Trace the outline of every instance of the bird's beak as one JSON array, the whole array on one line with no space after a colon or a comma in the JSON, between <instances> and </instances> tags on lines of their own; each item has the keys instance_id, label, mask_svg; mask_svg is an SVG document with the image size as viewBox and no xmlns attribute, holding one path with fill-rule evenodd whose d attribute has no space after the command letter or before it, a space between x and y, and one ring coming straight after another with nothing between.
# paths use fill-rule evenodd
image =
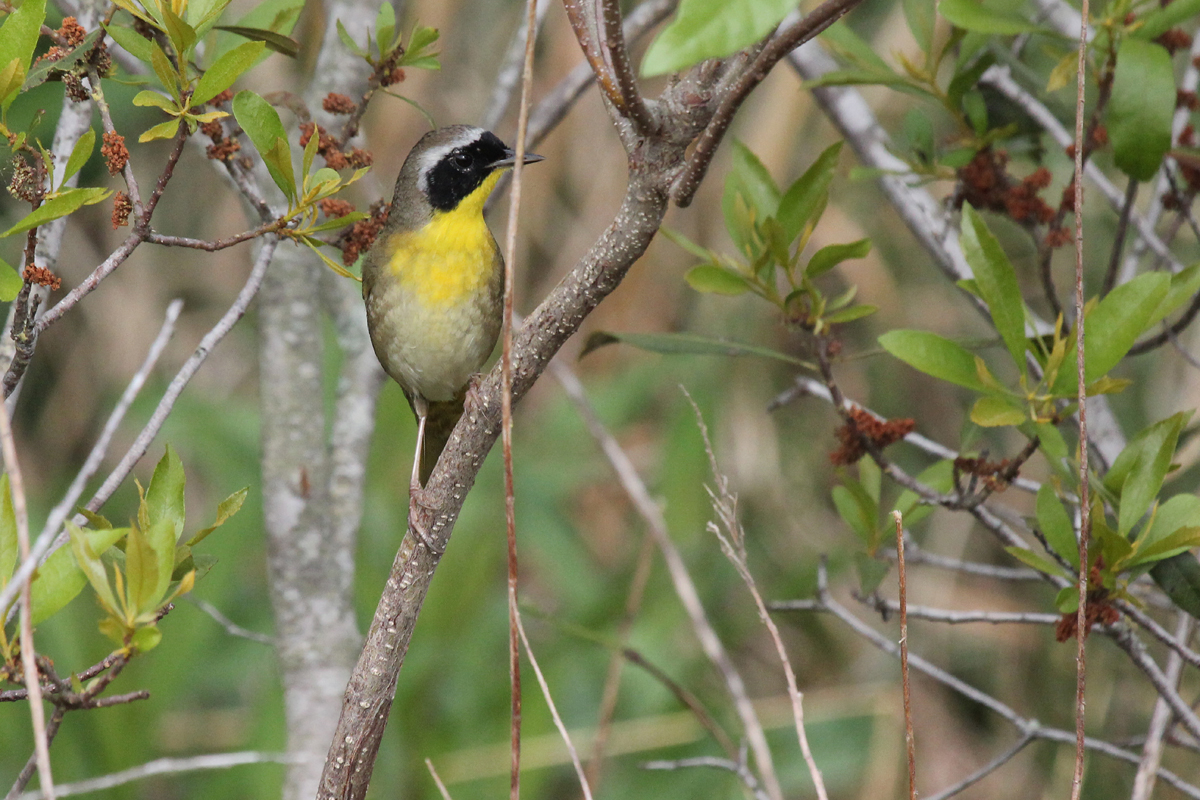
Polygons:
<instances>
[{"instance_id":1,"label":"bird's beak","mask_svg":"<svg viewBox=\"0 0 1200 800\"><path fill-rule=\"evenodd\" d=\"M505 157L492 163L490 166L494 169L500 169L512 167L516 164L516 154L514 151L505 149ZM526 151L523 164L532 164L544 160L543 156Z\"/></svg>"}]
</instances>

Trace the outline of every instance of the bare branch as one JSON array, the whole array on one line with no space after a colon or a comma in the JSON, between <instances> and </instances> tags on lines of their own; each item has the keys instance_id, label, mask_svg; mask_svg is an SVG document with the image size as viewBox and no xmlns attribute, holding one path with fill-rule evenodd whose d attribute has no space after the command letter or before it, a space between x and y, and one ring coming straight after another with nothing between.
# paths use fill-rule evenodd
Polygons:
<instances>
[{"instance_id":1,"label":"bare branch","mask_svg":"<svg viewBox=\"0 0 1200 800\"><path fill-rule=\"evenodd\" d=\"M999 715L1020 731L1022 735L1066 744L1075 742L1074 732L1045 727L1037 720L1024 717L997 699L961 680L917 655L910 655L910 666L942 684ZM859 619L846 608L830 597L827 585L827 573L823 563L818 570L818 597L811 602L811 609L827 612L839 619L859 636L889 655L899 657L898 646ZM1140 755L1100 739L1085 737L1085 745L1088 749L1134 765L1140 762ZM1171 772L1160 767L1157 776L1189 797L1200 799L1200 789Z\"/></svg>"},{"instance_id":2,"label":"bare branch","mask_svg":"<svg viewBox=\"0 0 1200 800\"><path fill-rule=\"evenodd\" d=\"M226 616L214 605L189 593L184 598L210 617L220 625L229 635L247 639L271 646L277 644L273 637L253 631L236 624Z\"/></svg>"},{"instance_id":3,"label":"bare branch","mask_svg":"<svg viewBox=\"0 0 1200 800\"><path fill-rule=\"evenodd\" d=\"M54 800L55 793L48 748L49 744L33 636L30 587L31 576L10 582L20 587L20 626L19 633L21 662L31 716L37 769L42 797L46 800ZM9 483L15 519L19 553L23 563L35 563L30 550L28 515L22 472L18 460L10 419L6 410L0 407L0 446ZM0 604L0 610L7 607Z\"/></svg>"},{"instance_id":4,"label":"bare branch","mask_svg":"<svg viewBox=\"0 0 1200 800\"><path fill-rule=\"evenodd\" d=\"M515 618L516 626L533 670L549 709L554 723L564 742L580 783L584 800L592 800L591 790L579 756L568 731L559 714L544 676L533 652L518 612Z\"/></svg>"},{"instance_id":5,"label":"bare branch","mask_svg":"<svg viewBox=\"0 0 1200 800\"><path fill-rule=\"evenodd\" d=\"M697 757L670 761L664 760L646 762L642 766L647 770L670 771L689 768L704 767L726 770L734 773L757 800L770 800L768 795L759 784L753 773L743 759L736 762L728 759L707 756Z\"/></svg>"},{"instance_id":6,"label":"bare branch","mask_svg":"<svg viewBox=\"0 0 1200 800\"><path fill-rule=\"evenodd\" d=\"M1015 744L987 764L951 786L929 797L928 800L945 800L968 788L989 775L1007 763L1036 738L1032 733L1024 733Z\"/></svg>"},{"instance_id":7,"label":"bare branch","mask_svg":"<svg viewBox=\"0 0 1200 800\"><path fill-rule=\"evenodd\" d=\"M269 763L284 764L291 763L288 754L250 751L195 756L183 758L162 758L125 770L104 776L59 786L59 797L96 792L155 776L180 774L193 771L223 769L244 765ZM16 800L35 800L40 796L35 791L18 796Z\"/></svg>"},{"instance_id":8,"label":"bare branch","mask_svg":"<svg viewBox=\"0 0 1200 800\"><path fill-rule=\"evenodd\" d=\"M855 7L862 0L825 0L821 5L771 38L749 67L742 72L732 90L726 93L708 125L698 140L685 171L674 184L672 194L676 204L683 208L690 204L718 146L741 104L780 60L797 47L815 37Z\"/></svg>"},{"instance_id":9,"label":"bare branch","mask_svg":"<svg viewBox=\"0 0 1200 800\"><path fill-rule=\"evenodd\" d=\"M1142 748L1142 758L1135 776L1133 789L1130 800L1150 800L1154 788L1157 770L1161 763L1164 747L1164 737L1173 715L1166 700L1160 696L1156 701L1149 725L1147 736ZM1172 651L1169 657L1165 672L1167 680L1174 689L1178 687L1182 671L1183 660L1179 653ZM1192 628L1192 619L1187 612L1180 610L1177 614L1175 638L1182 642L1186 641L1190 636Z\"/></svg>"}]
</instances>

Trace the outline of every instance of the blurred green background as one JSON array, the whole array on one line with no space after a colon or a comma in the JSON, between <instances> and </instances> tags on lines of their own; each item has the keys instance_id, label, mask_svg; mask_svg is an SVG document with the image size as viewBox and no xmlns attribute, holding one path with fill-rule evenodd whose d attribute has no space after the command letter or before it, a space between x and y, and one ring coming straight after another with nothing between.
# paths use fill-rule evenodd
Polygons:
<instances>
[{"instance_id":1,"label":"blurred green background","mask_svg":"<svg viewBox=\"0 0 1200 800\"><path fill-rule=\"evenodd\" d=\"M835 593L894 640L898 630L852 600L854 537L831 509L835 415L821 401L805 399L768 414L767 403L792 382L791 368L765 360L657 356L616 345L575 362L593 401L660 501L712 619L760 705L788 797L811 797L777 660L744 587L704 526L713 515L704 486L713 480L685 389L695 398L713 432L717 459L739 496L752 568L767 600L812 596L818 557L828 555ZM549 377L520 406L516 424L516 506L526 624L564 720L585 741L595 729L605 679L645 531L579 417ZM431 758L457 800L500 796L507 788L508 691L505 554L500 456L492 454L469 498L428 597L402 673L371 796L436 797L422 760ZM36 530L71 478L175 296L187 301L179 331L113 444L110 468L147 419L171 375L238 292L250 264L248 245L213 254L145 247L42 339L15 417ZM56 779L67 783L167 756L285 747L282 704L274 653L268 645L233 636L186 599L162 622L163 645L131 663L110 691L150 690L151 700L68 716L52 750ZM953 447L966 435L970 447L1009 456L1020 444L986 436L966 423L965 396L878 354L875 336L903 325L964 337L989 331L904 228L872 181L850 179L854 157L846 150L816 245L871 237L873 252L826 277L831 294L851 284L882 312L843 330L845 352L860 355L837 368L845 392L887 416L914 416L920 432ZM241 513L204 543L221 560L193 592L243 627L270 635L259 472L255 319L252 312L219 347L184 395L138 474L144 484L168 441L187 467L190 528L207 524L218 500L245 485L251 493ZM778 617L806 699L809 738L832 793L837 798L899 798L906 790L897 664L826 618L795 614ZM548 160L527 172L518 271L518 310L529 311L607 226L624 187L625 160L598 98L591 92L538 149ZM914 624L909 638L916 651L1047 725L1073 728L1074 644L1056 645L1052 629ZM721 753L662 683L635 666L625 666L598 797L739 797L743 792L733 774L709 770L645 771L643 761ZM661 237L583 331L688 331L763 345L805 358L805 344L756 300L696 295L682 281L690 257ZM442 29L442 72L417 72L397 88L429 109L439 124L476 121L486 105L492 74L519 14L519 3L409 2L403 18ZM365 631L403 532L415 425L398 387L388 384L381 397L358 558L357 605ZM919 787L928 795L983 765L1017 738L998 717L926 680L914 681ZM795 76L781 65L745 106L732 132L758 154L780 184L792 181L836 136ZM628 645L697 696L737 741L737 718L656 557ZM237 199L190 147L154 221L159 232L216 239L249 227ZM1111 740L1144 732L1154 696L1108 641L1095 641L1089 669L1088 724ZM909 575L910 601L944 607L1050 611L1054 592L1040 583L1003 584L925 568ZM105 798L233 798L278 796L284 768L268 764L150 779L92 795ZM1135 388L1113 402L1128 431L1196 403L1196 374L1168 350L1132 364ZM576 797L580 792L531 673L525 672L525 796ZM354 191L359 207L390 193L392 177L426 122L405 104L378 97L364 125L377 168ZM1073 754L1067 747L1038 742L962 798L1066 797ZM95 627L99 611L86 594L38 631L38 642L63 674L89 666L109 651ZM73 216L59 270L67 287L77 284L119 240L102 204ZM955 557L1010 564L997 545L962 517L938 511L915 532L924 548ZM718 208L729 148L723 149L691 209L670 211L667 224L706 246L729 249ZM301 86L320 38L321 5L313 3L300 18L301 59L272 58L250 76L250 86L262 93ZM558 6L553 6L539 46L535 97L543 94L582 57ZM874 0L855 10L852 22L884 54L912 47L896 3ZM0 775L14 776L30 753L27 706L0 704ZM1092 756L1083 795L1091 798L1128 797L1133 769ZM48 140L61 100L61 84L48 84L20 99L9 120L46 113L37 131ZM107 93L130 140L157 119L127 102L134 89L113 84ZM910 100L868 91L884 123L897 128ZM1195 442L1183 449L1172 491L1196 490ZM130 482L103 510L115 522L134 514L137 494ZM1032 253L997 222L1022 277L1033 283ZM146 182L166 153L160 142L132 150ZM915 472L930 459L898 446L893 457ZM82 176L86 185L111 183L97 157ZM1096 209L1096 247L1103 251L1110 213ZM1027 514L1032 499L1013 492L1002 501ZM18 207L5 196L0 219L13 220ZM1065 156L1047 156L1061 182ZM336 345L328 332L329 365L337 367ZM562 356L574 363L584 334ZM511 140L511 120L497 131Z\"/></svg>"}]
</instances>

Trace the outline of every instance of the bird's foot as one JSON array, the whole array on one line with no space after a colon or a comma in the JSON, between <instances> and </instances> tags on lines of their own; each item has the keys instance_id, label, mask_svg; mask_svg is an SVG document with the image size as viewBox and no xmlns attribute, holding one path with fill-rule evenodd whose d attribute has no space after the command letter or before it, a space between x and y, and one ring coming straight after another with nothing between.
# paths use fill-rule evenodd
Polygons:
<instances>
[{"instance_id":1,"label":"bird's foot","mask_svg":"<svg viewBox=\"0 0 1200 800\"><path fill-rule=\"evenodd\" d=\"M484 375L477 372L471 374L468 379L465 392L464 409L466 411L477 409L483 404L483 399L481 388L484 381Z\"/></svg>"},{"instance_id":2,"label":"bird's foot","mask_svg":"<svg viewBox=\"0 0 1200 800\"><path fill-rule=\"evenodd\" d=\"M418 480L414 478L410 486L409 526L415 536L428 551L437 558L444 554L444 549L436 545L426 527L428 521L432 519L436 506L428 491L420 485Z\"/></svg>"}]
</instances>

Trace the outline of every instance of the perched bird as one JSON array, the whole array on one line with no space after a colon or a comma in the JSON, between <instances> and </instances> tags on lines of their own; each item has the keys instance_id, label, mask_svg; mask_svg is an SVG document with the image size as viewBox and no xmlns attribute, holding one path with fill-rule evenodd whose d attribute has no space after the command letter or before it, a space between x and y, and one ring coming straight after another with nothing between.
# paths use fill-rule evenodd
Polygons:
<instances>
[{"instance_id":1,"label":"perched bird","mask_svg":"<svg viewBox=\"0 0 1200 800\"><path fill-rule=\"evenodd\" d=\"M517 156L494 133L475 127L460 125L440 128L425 134L410 151L399 173L388 221L363 261L362 282L369 331L373 347L385 371L401 386L418 420L418 436L412 481L418 490L426 482L464 408L467 385L490 356L501 328L505 262L483 216L483 206L505 168L513 167ZM527 152L523 163L539 162L543 157Z\"/></svg>"}]
</instances>

